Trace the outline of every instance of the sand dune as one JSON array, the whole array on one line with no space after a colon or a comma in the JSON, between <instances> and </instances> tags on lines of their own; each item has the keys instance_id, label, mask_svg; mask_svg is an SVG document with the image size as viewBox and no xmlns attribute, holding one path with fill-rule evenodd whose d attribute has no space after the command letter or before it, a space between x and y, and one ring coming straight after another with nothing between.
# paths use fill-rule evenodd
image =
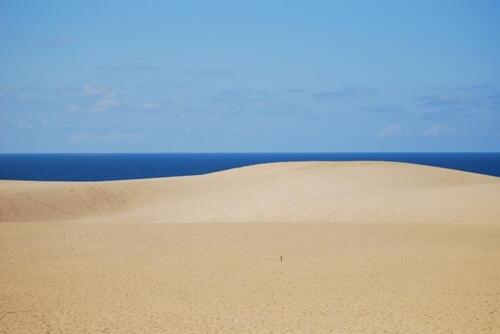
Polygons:
<instances>
[{"instance_id":1,"label":"sand dune","mask_svg":"<svg viewBox=\"0 0 500 334\"><path fill-rule=\"evenodd\" d=\"M0 222L104 221L139 222L295 222L438 223L489 224L500 223L500 178L450 170L409 164L378 162L295 162L258 165L198 176L126 181L81 183L0 181Z\"/></svg>"},{"instance_id":2,"label":"sand dune","mask_svg":"<svg viewBox=\"0 0 500 334\"><path fill-rule=\"evenodd\" d=\"M200 176L97 183L32 182L0 181L0 333L500 333L500 178L443 169L396 163L300 163L259 165Z\"/></svg>"}]
</instances>

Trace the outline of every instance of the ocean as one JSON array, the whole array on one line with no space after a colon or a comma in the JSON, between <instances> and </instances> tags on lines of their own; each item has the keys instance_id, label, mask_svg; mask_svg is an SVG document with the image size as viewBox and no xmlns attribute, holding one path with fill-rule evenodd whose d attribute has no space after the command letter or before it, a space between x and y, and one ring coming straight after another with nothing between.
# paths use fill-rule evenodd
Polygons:
<instances>
[{"instance_id":1,"label":"ocean","mask_svg":"<svg viewBox=\"0 0 500 334\"><path fill-rule=\"evenodd\" d=\"M99 181L193 175L201 174L260 163L290 161L351 161L355 160L374 161L392 161L412 163L449 168L465 171L480 173L500 177L500 153L205 153L178 153L172 154L156 153L154 154L0 154L0 179L17 180L62 181Z\"/></svg>"}]
</instances>

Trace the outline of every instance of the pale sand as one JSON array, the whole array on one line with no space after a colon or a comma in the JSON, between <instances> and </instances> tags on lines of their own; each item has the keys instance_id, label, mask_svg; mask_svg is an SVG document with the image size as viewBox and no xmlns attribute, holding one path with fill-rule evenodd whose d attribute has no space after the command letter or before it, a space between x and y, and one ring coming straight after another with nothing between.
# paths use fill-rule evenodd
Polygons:
<instances>
[{"instance_id":1,"label":"pale sand","mask_svg":"<svg viewBox=\"0 0 500 334\"><path fill-rule=\"evenodd\" d=\"M0 181L0 222L54 222L58 221L91 222L210 222L223 223L250 222L304 222L429 223L500 224L500 178L439 168L408 164L379 162L297 162L258 165L198 176L111 182L91 182L87 183Z\"/></svg>"},{"instance_id":2,"label":"pale sand","mask_svg":"<svg viewBox=\"0 0 500 334\"><path fill-rule=\"evenodd\" d=\"M289 163L263 165L194 177L86 184L0 181L0 257L0 333L367 333L500 333L500 178L407 164L377 163ZM171 224L174 222L227 222L223 224ZM241 222L299 222L295 224L258 224Z\"/></svg>"}]
</instances>

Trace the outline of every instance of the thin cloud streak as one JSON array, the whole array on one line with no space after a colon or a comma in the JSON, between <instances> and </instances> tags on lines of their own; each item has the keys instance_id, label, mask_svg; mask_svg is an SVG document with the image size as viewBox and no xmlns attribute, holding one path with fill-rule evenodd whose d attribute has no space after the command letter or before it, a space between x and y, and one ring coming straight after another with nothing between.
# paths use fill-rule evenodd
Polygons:
<instances>
[{"instance_id":1,"label":"thin cloud streak","mask_svg":"<svg viewBox=\"0 0 500 334\"><path fill-rule=\"evenodd\" d=\"M396 123L387 126L379 130L377 134L377 137L383 139L393 137L401 134L403 130L402 125L398 123Z\"/></svg>"},{"instance_id":2,"label":"thin cloud streak","mask_svg":"<svg viewBox=\"0 0 500 334\"><path fill-rule=\"evenodd\" d=\"M361 99L365 98L370 97L377 94L378 92L372 88L350 87L343 88L334 90L327 90L312 94L312 97L319 100L342 99Z\"/></svg>"},{"instance_id":3,"label":"thin cloud streak","mask_svg":"<svg viewBox=\"0 0 500 334\"><path fill-rule=\"evenodd\" d=\"M99 65L94 68L95 70L105 72L112 72L116 73L121 72L158 72L162 70L161 67L149 64L143 63L130 63L132 64L114 65Z\"/></svg>"}]
</instances>

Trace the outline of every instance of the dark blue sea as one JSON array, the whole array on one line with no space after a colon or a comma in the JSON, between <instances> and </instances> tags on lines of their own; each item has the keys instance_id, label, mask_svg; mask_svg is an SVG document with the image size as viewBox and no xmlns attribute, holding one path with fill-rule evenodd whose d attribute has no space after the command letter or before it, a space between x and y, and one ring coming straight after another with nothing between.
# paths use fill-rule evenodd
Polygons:
<instances>
[{"instance_id":1,"label":"dark blue sea","mask_svg":"<svg viewBox=\"0 0 500 334\"><path fill-rule=\"evenodd\" d=\"M491 175L500 176L500 153L250 153L246 154L236 153L219 154L215 153L205 154L162 154L0 154L0 179L21 180L74 181L90 181L113 180L192 175L201 174L260 163L290 161L340 161L371 160L404 162L449 168Z\"/></svg>"}]
</instances>

